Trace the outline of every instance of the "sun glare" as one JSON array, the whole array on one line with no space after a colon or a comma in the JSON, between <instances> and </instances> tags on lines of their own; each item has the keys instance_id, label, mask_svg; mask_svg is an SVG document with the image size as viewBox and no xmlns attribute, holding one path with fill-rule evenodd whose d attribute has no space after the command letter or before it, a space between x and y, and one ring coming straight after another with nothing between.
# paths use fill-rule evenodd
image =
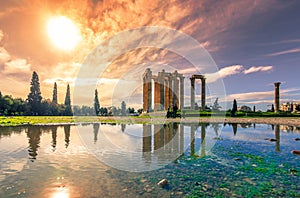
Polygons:
<instances>
[{"instance_id":1,"label":"sun glare","mask_svg":"<svg viewBox=\"0 0 300 198\"><path fill-rule=\"evenodd\" d=\"M73 21L66 17L62 16L58 17L57 17L49 19L49 20L47 24L47 32L50 39L53 44L59 48L65 50L72 50L78 43L81 40L81 36L79 31Z\"/></svg>"}]
</instances>

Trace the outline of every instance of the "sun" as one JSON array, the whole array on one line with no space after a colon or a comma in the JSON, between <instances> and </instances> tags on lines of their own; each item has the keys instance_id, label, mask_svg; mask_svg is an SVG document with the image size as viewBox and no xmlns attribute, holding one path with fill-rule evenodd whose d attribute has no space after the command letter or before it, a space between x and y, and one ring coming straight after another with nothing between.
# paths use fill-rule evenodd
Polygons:
<instances>
[{"instance_id":1,"label":"sun","mask_svg":"<svg viewBox=\"0 0 300 198\"><path fill-rule=\"evenodd\" d=\"M78 43L81 39L81 36L78 28L74 23L73 21L68 18L64 16L58 16L60 17L55 17L48 20L47 25L47 32L50 39L53 44L57 47L63 50L69 51L73 49Z\"/></svg>"}]
</instances>

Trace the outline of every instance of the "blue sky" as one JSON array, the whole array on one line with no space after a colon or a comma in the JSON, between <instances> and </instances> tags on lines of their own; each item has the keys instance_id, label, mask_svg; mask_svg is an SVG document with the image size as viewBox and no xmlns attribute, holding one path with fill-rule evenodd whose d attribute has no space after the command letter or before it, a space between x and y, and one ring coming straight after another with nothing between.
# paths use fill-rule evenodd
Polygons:
<instances>
[{"instance_id":1,"label":"blue sky","mask_svg":"<svg viewBox=\"0 0 300 198\"><path fill-rule=\"evenodd\" d=\"M44 98L51 98L53 83L58 82L59 100L63 101L67 84L71 84L71 92L74 88L74 82L82 63L88 54L104 40L113 36L122 31L145 26L154 26L165 27L180 31L196 39L209 52L219 69L227 94L227 100L220 98L221 103L226 102L229 108L233 99L237 99L239 105L256 105L257 109L266 110L267 106L273 103L274 82L281 81L281 102L300 100L300 87L298 78L300 57L300 1L294 0L289 1L269 0L254 1L250 0L216 1L207 0L199 1L193 0L181 1L177 0L163 1L124 1L120 0L108 1L98 1L84 0L80 2L69 0L61 2L57 0L39 1L30 0L26 1L7 0L0 0L0 74L1 80L0 89L3 94L9 94L18 97L26 98L29 91L29 83L32 71L37 71L40 77L42 94ZM187 69L184 60L179 60L178 57L162 50L141 50L137 49L118 57L99 81L97 86L100 96L101 104L109 106L113 97L111 91L122 74L122 65L131 65L131 69L143 63L156 62L169 65L176 64L174 60L178 60L178 69L183 71ZM81 39L73 49L64 50L56 47L47 34L46 26L49 19L58 16L64 16L73 21L80 33ZM141 89L137 87L135 93L130 95L140 99L131 99L135 106L141 105ZM193 73L185 73L187 78ZM190 97L188 91L186 97Z\"/></svg>"}]
</instances>

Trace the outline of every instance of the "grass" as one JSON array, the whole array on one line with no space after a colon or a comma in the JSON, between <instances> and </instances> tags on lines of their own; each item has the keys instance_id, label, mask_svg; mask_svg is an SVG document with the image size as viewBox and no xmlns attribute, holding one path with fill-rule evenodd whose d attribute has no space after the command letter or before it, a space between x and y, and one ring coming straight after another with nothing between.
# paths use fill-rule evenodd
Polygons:
<instances>
[{"instance_id":1,"label":"grass","mask_svg":"<svg viewBox=\"0 0 300 198\"><path fill-rule=\"evenodd\" d=\"M88 123L92 122L121 123L132 123L132 122L141 124L146 123L150 123L159 122L159 120L155 120L155 118L161 118L165 117L163 111L159 114L143 115L136 117L135 116L131 117L118 117L110 116L106 117L88 116L28 116L0 116L0 126L9 126L32 125L42 124L63 123L80 123L84 122ZM275 117L287 117L285 118L294 117L300 117L300 115L282 112L278 113L270 112L252 112L248 113L242 112L237 112L235 118L254 118ZM185 113L185 118L189 119L189 117L201 117L205 118L214 117L222 117L226 114L226 117L230 117L230 112L216 112L196 111L187 110ZM180 110L177 114L181 114Z\"/></svg>"},{"instance_id":2,"label":"grass","mask_svg":"<svg viewBox=\"0 0 300 198\"><path fill-rule=\"evenodd\" d=\"M95 116L82 116L78 117L68 116L15 116L7 117L1 116L0 119L0 126L9 126L28 125L44 124L59 123L66 123L85 122L98 122L99 118Z\"/></svg>"}]
</instances>

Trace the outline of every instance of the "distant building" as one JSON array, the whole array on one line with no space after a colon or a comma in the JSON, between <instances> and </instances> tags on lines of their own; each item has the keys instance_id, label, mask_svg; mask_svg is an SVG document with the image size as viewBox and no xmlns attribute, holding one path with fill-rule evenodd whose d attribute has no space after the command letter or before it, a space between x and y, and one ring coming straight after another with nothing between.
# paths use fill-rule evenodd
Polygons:
<instances>
[{"instance_id":1,"label":"distant building","mask_svg":"<svg viewBox=\"0 0 300 198\"><path fill-rule=\"evenodd\" d=\"M244 105L240 107L239 106L237 110L243 112L252 112L252 109L248 106Z\"/></svg>"},{"instance_id":2,"label":"distant building","mask_svg":"<svg viewBox=\"0 0 300 198\"><path fill-rule=\"evenodd\" d=\"M294 102L290 102L282 103L279 108L281 110L279 111L288 112L294 112L292 113L300 112L300 101L296 101Z\"/></svg>"}]
</instances>

